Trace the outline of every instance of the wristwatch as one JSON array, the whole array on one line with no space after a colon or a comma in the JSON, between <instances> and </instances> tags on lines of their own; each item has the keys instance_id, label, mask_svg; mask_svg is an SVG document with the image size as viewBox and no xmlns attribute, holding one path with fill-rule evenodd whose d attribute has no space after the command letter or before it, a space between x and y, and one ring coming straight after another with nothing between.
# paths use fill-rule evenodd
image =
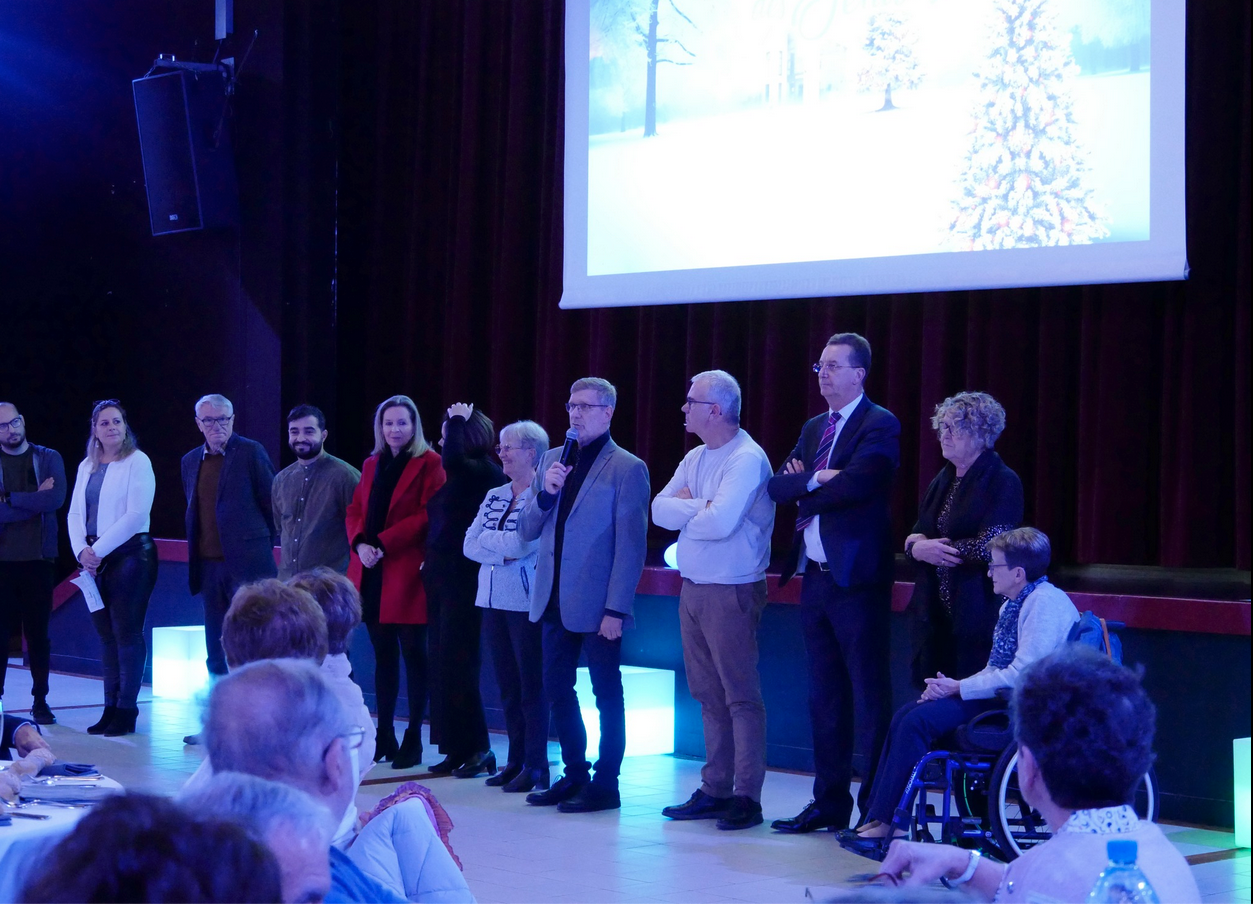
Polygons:
<instances>
[{"instance_id":1,"label":"wristwatch","mask_svg":"<svg viewBox=\"0 0 1253 904\"><path fill-rule=\"evenodd\" d=\"M969 860L965 870L961 875L953 879L941 878L942 884L948 888L953 888L964 884L970 881L974 875L976 871L982 855L980 851L976 850L971 850Z\"/></svg>"}]
</instances>

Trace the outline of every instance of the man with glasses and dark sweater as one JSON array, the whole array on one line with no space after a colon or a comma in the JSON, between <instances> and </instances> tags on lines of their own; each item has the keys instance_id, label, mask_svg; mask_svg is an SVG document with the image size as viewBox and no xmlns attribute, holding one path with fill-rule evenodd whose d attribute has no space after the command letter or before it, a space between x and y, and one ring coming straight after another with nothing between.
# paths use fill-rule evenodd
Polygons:
<instances>
[{"instance_id":1,"label":"man with glasses and dark sweater","mask_svg":"<svg viewBox=\"0 0 1253 904\"><path fill-rule=\"evenodd\" d=\"M562 448L549 449L538 466L534 487L535 494L518 518L518 532L525 541L541 540L529 619L542 625L544 687L550 698L566 773L548 789L529 794L526 802L538 806L556 806L560 812L588 812L620 808L618 777L626 746L625 711L620 664L623 629L630 626L635 592L644 566L650 486L647 465L612 441L608 431L616 403L616 388L606 380L588 377L574 382L566 408L577 444L565 462ZM575 688L579 651L585 652L600 719L600 743L594 778L587 758L587 737Z\"/></svg>"},{"instance_id":2,"label":"man with glasses and dark sweater","mask_svg":"<svg viewBox=\"0 0 1253 904\"><path fill-rule=\"evenodd\" d=\"M49 691L50 645L48 633L54 583L54 565L58 552L56 511L66 502L67 485L62 457L55 450L27 442L25 421L14 404L0 401L0 646L0 698L3 694L8 658L8 646L15 629L24 629L32 674L32 717L38 724L53 724L56 720L46 700Z\"/></svg>"}]
</instances>

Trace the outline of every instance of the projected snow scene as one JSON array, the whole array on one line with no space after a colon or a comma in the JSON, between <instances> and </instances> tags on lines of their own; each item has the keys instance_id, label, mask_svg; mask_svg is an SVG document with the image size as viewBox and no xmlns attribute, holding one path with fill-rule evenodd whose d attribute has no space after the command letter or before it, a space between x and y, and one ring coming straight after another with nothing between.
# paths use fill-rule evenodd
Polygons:
<instances>
[{"instance_id":1,"label":"projected snow scene","mask_svg":"<svg viewBox=\"0 0 1253 904\"><path fill-rule=\"evenodd\" d=\"M587 129L587 276L1144 240L1149 239L1150 0L590 0Z\"/></svg>"}]
</instances>

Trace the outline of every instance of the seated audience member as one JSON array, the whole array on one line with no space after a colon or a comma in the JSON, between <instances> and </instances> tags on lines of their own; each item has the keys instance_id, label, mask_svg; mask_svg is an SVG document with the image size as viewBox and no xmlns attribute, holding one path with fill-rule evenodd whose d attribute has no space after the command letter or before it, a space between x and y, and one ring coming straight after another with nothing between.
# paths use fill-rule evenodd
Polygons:
<instances>
[{"instance_id":1,"label":"seated audience member","mask_svg":"<svg viewBox=\"0 0 1253 904\"><path fill-rule=\"evenodd\" d=\"M1139 866L1162 902L1199 902L1200 894L1187 862L1156 825L1139 818L1131 805L1138 784L1151 765L1156 713L1136 674L1089 647L1070 643L1027 668L1014 695L1011 710L1019 756L1018 781L1023 798L1043 815L1054 835L1006 866L979 857L978 853L948 845L893 841L881 871L906 886L925 885L943 877L952 885L964 880L975 895L1000 901L1084 901L1107 863L1107 842L1118 838L1137 842Z\"/></svg>"},{"instance_id":2,"label":"seated audience member","mask_svg":"<svg viewBox=\"0 0 1253 904\"><path fill-rule=\"evenodd\" d=\"M214 818L237 823L268 847L278 861L281 877L283 902L301 902L322 901L330 891L328 850L330 843L330 821L328 812L307 795L291 786L236 772L219 772L193 794L180 796L180 803L188 810L206 818Z\"/></svg>"},{"instance_id":3,"label":"seated audience member","mask_svg":"<svg viewBox=\"0 0 1253 904\"><path fill-rule=\"evenodd\" d=\"M237 824L188 812L165 798L128 793L107 798L89 811L68 835L52 848L28 879L20 900L27 902L278 902L281 888L279 867L273 854Z\"/></svg>"},{"instance_id":4,"label":"seated audience member","mask_svg":"<svg viewBox=\"0 0 1253 904\"><path fill-rule=\"evenodd\" d=\"M239 587L223 620L221 641L228 668L234 669L253 661L282 658L307 659L320 666L327 656L328 644L327 620L322 610L307 592L290 587L276 579L265 579ZM183 793L189 793L204 783L212 773L211 757L207 756L183 788Z\"/></svg>"},{"instance_id":5,"label":"seated audience member","mask_svg":"<svg viewBox=\"0 0 1253 904\"><path fill-rule=\"evenodd\" d=\"M36 776L44 767L56 761L54 755L35 724L29 720L7 714L3 718L3 729L0 738L0 758L14 760L0 774L0 796L8 800L15 800L20 792L22 775Z\"/></svg>"},{"instance_id":6,"label":"seated audience member","mask_svg":"<svg viewBox=\"0 0 1253 904\"><path fill-rule=\"evenodd\" d=\"M1079 614L1067 595L1049 583L1046 574L1052 552L1047 535L1033 528L1024 527L1002 533L987 542L991 561L987 570L996 593L1003 599L987 666L975 674L957 681L942 674L926 679L926 688L920 699L901 708L894 717L880 759L863 825L855 832L841 832L841 844L859 853L877 855L892 830L891 821L915 765L946 734L988 709L1004 707L996 695L1001 688L1014 688L1026 666L1063 645Z\"/></svg>"},{"instance_id":7,"label":"seated audience member","mask_svg":"<svg viewBox=\"0 0 1253 904\"><path fill-rule=\"evenodd\" d=\"M328 810L328 825L337 825L330 851L331 892L326 901L417 901L438 904L474 901L464 879L418 801L408 801L392 809L417 808L399 831L394 823L375 818L358 832L354 820L342 819L352 804L356 786L355 759L363 734L319 670L308 662L286 659L255 662L233 670L212 688L205 720L205 743L216 769L242 772L290 785L306 793ZM392 864L394 871L381 869L383 863Z\"/></svg>"},{"instance_id":8,"label":"seated audience member","mask_svg":"<svg viewBox=\"0 0 1253 904\"><path fill-rule=\"evenodd\" d=\"M360 753L363 774L372 766L376 743L376 730L361 690L351 677L352 668L347 655L349 638L353 630L360 624L362 615L360 596L352 582L345 576L326 566L320 566L309 571L295 575L288 582L289 586L309 593L322 609L326 617L328 653L321 667L322 672L335 690L341 701L349 711L362 713L359 724L367 731Z\"/></svg>"}]
</instances>

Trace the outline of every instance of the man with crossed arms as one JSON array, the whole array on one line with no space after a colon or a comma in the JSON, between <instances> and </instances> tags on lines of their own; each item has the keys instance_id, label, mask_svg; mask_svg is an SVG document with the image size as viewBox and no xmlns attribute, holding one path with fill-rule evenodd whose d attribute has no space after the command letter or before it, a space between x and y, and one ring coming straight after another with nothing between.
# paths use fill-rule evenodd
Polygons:
<instances>
[{"instance_id":1,"label":"man with crossed arms","mask_svg":"<svg viewBox=\"0 0 1253 904\"><path fill-rule=\"evenodd\" d=\"M679 530L678 567L683 577L679 613L685 667L690 693L701 704L707 760L700 787L685 804L663 808L662 814L674 820L717 819L718 830L746 829L763 823L760 799L766 765L765 712L758 670L757 630L766 602L765 572L769 562L775 508L765 490L773 471L766 453L739 425L741 394L737 380L722 370L711 370L694 376L684 407L686 429L704 442L686 455L668 485L653 499L653 521L663 528Z\"/></svg>"}]
</instances>

